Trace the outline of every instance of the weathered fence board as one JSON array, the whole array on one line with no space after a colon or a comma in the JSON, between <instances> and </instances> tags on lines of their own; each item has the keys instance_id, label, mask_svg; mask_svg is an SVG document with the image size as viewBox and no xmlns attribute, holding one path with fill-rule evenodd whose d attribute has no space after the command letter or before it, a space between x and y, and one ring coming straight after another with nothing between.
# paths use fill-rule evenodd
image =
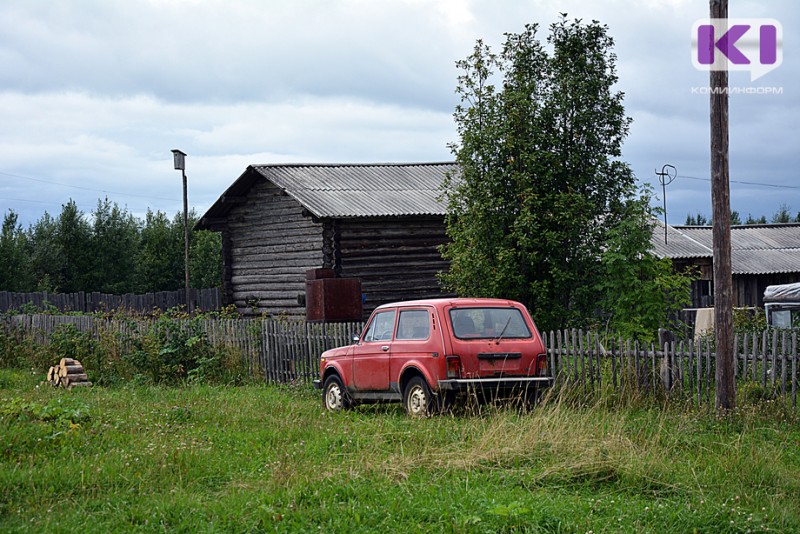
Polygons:
<instances>
[{"instance_id":1,"label":"weathered fence board","mask_svg":"<svg viewBox=\"0 0 800 534\"><path fill-rule=\"evenodd\" d=\"M611 383L615 389L635 388L642 392L660 391L668 396L676 392L694 392L698 405L712 403L716 357L708 340L697 343L690 340L668 343L658 350L654 345L640 347L638 342L610 340L604 345L597 334L585 334L581 331L552 331L545 337L548 343L548 358L558 386L566 384L579 384L584 392L600 388L604 380ZM759 336L749 333L735 336L735 371L740 383L747 381L756 382L771 395L786 399L796 409L798 376L797 371L797 331L772 331ZM624 371L618 374L618 361Z\"/></svg>"},{"instance_id":2,"label":"weathered fence board","mask_svg":"<svg viewBox=\"0 0 800 534\"><path fill-rule=\"evenodd\" d=\"M648 394L659 393L669 396L677 393L695 396L698 406L712 402L715 355L708 339L699 343L689 340L668 343L659 348L625 340L603 340L598 333L571 330L550 332L546 335L548 358L557 388L567 385L589 394L604 386L625 391L633 390ZM351 336L361 331L363 323L314 323L285 319L233 319L209 318L201 323L209 342L214 346L232 348L240 354L251 375L275 383L309 382L318 376L319 355L327 349L352 343ZM768 394L782 398L797 408L798 365L797 331L772 331L757 335L746 333L735 337L735 370L739 383L757 382ZM4 316L2 328L26 332L36 344L45 344L61 325L68 324L99 339L103 333L117 336L131 344L133 340L144 335L155 320L145 317L121 320L87 316L43 315Z\"/></svg>"},{"instance_id":3,"label":"weathered fence board","mask_svg":"<svg viewBox=\"0 0 800 534\"><path fill-rule=\"evenodd\" d=\"M186 304L185 290L137 294L129 294L117 295L94 292L60 293L39 292L35 293L19 293L0 291L0 311L21 310L31 306L43 310L53 307L60 312L73 312L88 313L120 310L141 313L151 313L156 309L164 311L170 308L178 307ZM189 289L189 296L194 308L205 311L219 310L223 306L220 291L217 287L207 289Z\"/></svg>"}]
</instances>

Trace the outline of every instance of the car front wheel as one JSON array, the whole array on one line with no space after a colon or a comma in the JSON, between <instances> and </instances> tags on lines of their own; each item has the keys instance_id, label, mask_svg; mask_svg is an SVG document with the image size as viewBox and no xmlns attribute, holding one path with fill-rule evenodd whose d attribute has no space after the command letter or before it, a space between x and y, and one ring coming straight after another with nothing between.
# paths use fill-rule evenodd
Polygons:
<instances>
[{"instance_id":1,"label":"car front wheel","mask_svg":"<svg viewBox=\"0 0 800 534\"><path fill-rule=\"evenodd\" d=\"M336 375L331 375L325 380L323 388L323 403L325 408L329 411L338 411L349 408L351 405L349 398L340 378Z\"/></svg>"},{"instance_id":2,"label":"car front wheel","mask_svg":"<svg viewBox=\"0 0 800 534\"><path fill-rule=\"evenodd\" d=\"M436 400L425 380L422 377L416 376L409 380L404 390L403 399L405 410L408 415L414 417L426 417L434 413Z\"/></svg>"}]
</instances>

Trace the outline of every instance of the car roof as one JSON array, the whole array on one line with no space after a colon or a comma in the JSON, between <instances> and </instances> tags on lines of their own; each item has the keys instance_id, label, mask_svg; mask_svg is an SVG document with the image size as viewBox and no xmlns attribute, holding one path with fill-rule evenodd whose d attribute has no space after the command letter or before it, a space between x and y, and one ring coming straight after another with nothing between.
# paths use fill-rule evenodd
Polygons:
<instances>
[{"instance_id":1,"label":"car roof","mask_svg":"<svg viewBox=\"0 0 800 534\"><path fill-rule=\"evenodd\" d=\"M520 305L518 302L508 299L486 298L462 298L453 297L449 298L421 299L420 300L402 301L384 304L376 308L377 310L387 308L397 307L424 306L431 306L439 308L449 307L474 307L478 306L501 307L515 306Z\"/></svg>"}]
</instances>

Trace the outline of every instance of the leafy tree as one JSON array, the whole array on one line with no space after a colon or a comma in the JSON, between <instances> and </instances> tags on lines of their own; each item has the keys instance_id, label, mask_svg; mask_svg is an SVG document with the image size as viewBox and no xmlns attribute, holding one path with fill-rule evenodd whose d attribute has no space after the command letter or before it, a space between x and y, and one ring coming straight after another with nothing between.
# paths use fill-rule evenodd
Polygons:
<instances>
[{"instance_id":1,"label":"leafy tree","mask_svg":"<svg viewBox=\"0 0 800 534\"><path fill-rule=\"evenodd\" d=\"M731 225L740 225L742 224L741 217L738 211L733 210L732 212L731 210Z\"/></svg>"},{"instance_id":2,"label":"leafy tree","mask_svg":"<svg viewBox=\"0 0 800 534\"><path fill-rule=\"evenodd\" d=\"M54 292L60 289L59 269L61 264L60 253L60 247L57 241L58 226L57 221L49 213L45 212L29 231L29 237L31 244L31 262L35 286L29 289L37 291L47 291Z\"/></svg>"},{"instance_id":3,"label":"leafy tree","mask_svg":"<svg viewBox=\"0 0 800 534\"><path fill-rule=\"evenodd\" d=\"M771 221L773 223L780 223L780 224L792 222L792 218L790 214L790 209L787 204L783 204L779 207L778 211L773 214Z\"/></svg>"},{"instance_id":4,"label":"leafy tree","mask_svg":"<svg viewBox=\"0 0 800 534\"><path fill-rule=\"evenodd\" d=\"M607 324L610 330L626 339L637 339L643 341L654 341L657 335L658 328L663 325L666 317L674 316L677 312L691 303L691 277L686 274L674 272L670 258L656 258L652 251L653 246L651 240L655 219L650 207L650 190L643 190L640 197L627 202L625 215L609 232L607 247L602 256L602 272L597 287L601 308L607 315Z\"/></svg>"},{"instance_id":5,"label":"leafy tree","mask_svg":"<svg viewBox=\"0 0 800 534\"><path fill-rule=\"evenodd\" d=\"M179 225L171 223L166 214L159 211L154 213L148 209L141 233L141 247L137 267L137 287L140 292L161 291L169 291L184 288L183 229L182 220Z\"/></svg>"},{"instance_id":6,"label":"leafy tree","mask_svg":"<svg viewBox=\"0 0 800 534\"><path fill-rule=\"evenodd\" d=\"M55 247L54 254L59 260L60 264L56 277L60 285L59 289L64 292L91 291L90 273L93 260L91 238L91 228L89 224L84 218L84 213L80 211L74 200L70 199L67 204L64 204L56 224Z\"/></svg>"},{"instance_id":7,"label":"leafy tree","mask_svg":"<svg viewBox=\"0 0 800 534\"><path fill-rule=\"evenodd\" d=\"M750 214L748 214L748 217L745 223L746 224L750 225L757 224L766 224L767 222L766 217L764 216L760 216L762 217L756 219Z\"/></svg>"},{"instance_id":8,"label":"leafy tree","mask_svg":"<svg viewBox=\"0 0 800 534\"><path fill-rule=\"evenodd\" d=\"M221 236L218 232L204 231L192 231L190 258L190 286L196 288L204 288L221 287L222 280Z\"/></svg>"},{"instance_id":9,"label":"leafy tree","mask_svg":"<svg viewBox=\"0 0 800 534\"><path fill-rule=\"evenodd\" d=\"M11 291L26 291L32 284L28 236L18 223L18 216L13 210L9 210L4 216L0 238L0 290Z\"/></svg>"},{"instance_id":10,"label":"leafy tree","mask_svg":"<svg viewBox=\"0 0 800 534\"><path fill-rule=\"evenodd\" d=\"M450 243L442 247L443 256L450 261L450 270L441 277L444 287L463 295L510 297L526 303L544 329L564 327L589 317L597 304L594 292L600 268L599 260L610 229L618 225L625 209L624 200L634 193L634 178L627 164L618 160L630 123L624 112L621 93L611 89L617 80L613 42L605 27L596 22L588 24L564 19L550 26L548 42L554 50L550 55L538 39L536 25L528 25L521 34L509 34L499 56L479 40L470 56L457 64L461 70L457 90L462 102L453 113L461 141L451 146L461 172L445 180L444 195L448 205L446 220Z\"/></svg>"},{"instance_id":11,"label":"leafy tree","mask_svg":"<svg viewBox=\"0 0 800 534\"><path fill-rule=\"evenodd\" d=\"M688 215L686 220L685 225L690 226L706 226L710 224L710 221L702 214L699 211L696 216Z\"/></svg>"},{"instance_id":12,"label":"leafy tree","mask_svg":"<svg viewBox=\"0 0 800 534\"><path fill-rule=\"evenodd\" d=\"M134 291L136 280L136 267L140 238L138 221L125 209L121 209L116 203L111 203L107 197L104 201L98 200L97 206L93 214L92 236L93 262L90 280L90 285L93 291L120 294Z\"/></svg>"}]
</instances>

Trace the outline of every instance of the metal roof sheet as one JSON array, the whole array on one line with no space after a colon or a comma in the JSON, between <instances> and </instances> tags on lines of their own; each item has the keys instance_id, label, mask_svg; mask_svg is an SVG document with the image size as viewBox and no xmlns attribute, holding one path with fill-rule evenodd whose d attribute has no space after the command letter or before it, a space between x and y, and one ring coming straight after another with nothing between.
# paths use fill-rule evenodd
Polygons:
<instances>
[{"instance_id":1,"label":"metal roof sheet","mask_svg":"<svg viewBox=\"0 0 800 534\"><path fill-rule=\"evenodd\" d=\"M667 225L666 242L664 232L664 223L660 221L656 221L651 242L653 245L655 254L660 257L667 257L673 259L683 259L713 256L713 249L705 241L704 236L700 235L690 235L684 232L680 229L671 225Z\"/></svg>"},{"instance_id":2,"label":"metal roof sheet","mask_svg":"<svg viewBox=\"0 0 800 534\"><path fill-rule=\"evenodd\" d=\"M245 201L249 189L260 180L268 180L296 200L311 213L320 218L383 217L425 215L443 215L447 212L445 203L439 200L441 193L441 185L447 174L458 171L458 166L453 162L433 163L335 164L287 164L251 165L218 199L195 224L198 229L221 229L228 212L235 206Z\"/></svg>"},{"instance_id":3,"label":"metal roof sheet","mask_svg":"<svg viewBox=\"0 0 800 534\"><path fill-rule=\"evenodd\" d=\"M752 225L732 226L731 231L731 257L733 274L766 274L800 272L800 224L770 224L768 225ZM708 258L713 257L713 242L712 227L704 226L667 226L667 244L664 243L664 224L659 222L654 230L652 240L654 251L658 256L675 259Z\"/></svg>"},{"instance_id":4,"label":"metal roof sheet","mask_svg":"<svg viewBox=\"0 0 800 534\"><path fill-rule=\"evenodd\" d=\"M422 215L445 215L446 205L440 199L442 182L448 172L457 172L457 166L453 163L417 163L413 164L360 164L338 165L256 165L251 167L257 172L293 197L317 217L343 218L356 217Z\"/></svg>"}]
</instances>

